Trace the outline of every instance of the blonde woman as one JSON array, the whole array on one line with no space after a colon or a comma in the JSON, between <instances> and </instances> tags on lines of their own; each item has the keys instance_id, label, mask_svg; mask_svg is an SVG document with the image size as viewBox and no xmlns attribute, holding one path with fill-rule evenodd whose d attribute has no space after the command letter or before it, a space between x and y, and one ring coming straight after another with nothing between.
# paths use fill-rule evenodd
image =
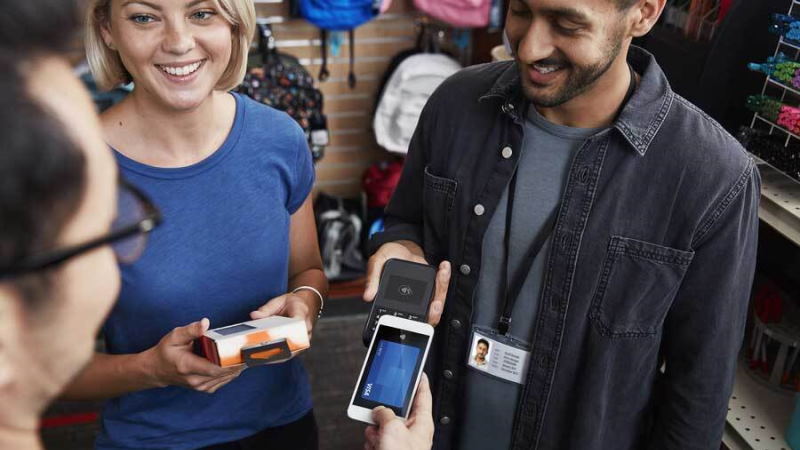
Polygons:
<instances>
[{"instance_id":1,"label":"blonde woman","mask_svg":"<svg viewBox=\"0 0 800 450\"><path fill-rule=\"evenodd\" d=\"M91 0L87 31L87 53L93 73L101 88L132 80L135 88L127 98L101 116L106 141L113 149L123 175L151 196L163 211L164 225L153 234L150 245L137 263L123 269L120 299L104 327L108 354L99 353L66 394L70 399L107 398L96 448L317 448L317 436L306 372L299 360L248 369L221 369L192 353L192 342L208 329L275 314L303 318L312 330L328 286L321 268L310 196L314 173L304 133L287 115L230 92L243 78L249 44L254 31L255 14L252 0Z\"/></svg>"}]
</instances>

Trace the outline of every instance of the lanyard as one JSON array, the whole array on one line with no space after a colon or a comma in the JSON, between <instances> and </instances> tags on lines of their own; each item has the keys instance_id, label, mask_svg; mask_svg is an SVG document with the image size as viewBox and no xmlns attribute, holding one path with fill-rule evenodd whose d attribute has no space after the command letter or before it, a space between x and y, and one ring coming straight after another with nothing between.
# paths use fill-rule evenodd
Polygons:
<instances>
[{"instance_id":1,"label":"lanyard","mask_svg":"<svg viewBox=\"0 0 800 450\"><path fill-rule=\"evenodd\" d=\"M511 228L513 215L515 191L517 176L517 171L515 171L509 183L504 240L504 247L505 255L501 275L503 302L503 306L497 329L503 336L507 333L512 319L511 315L524 283L532 267L534 262L552 233L554 228L559 207L557 205L550 214L528 250L522 262L509 280L511 238ZM629 87L623 102L623 108L633 94L636 86L636 74L629 65L631 75Z\"/></svg>"},{"instance_id":2,"label":"lanyard","mask_svg":"<svg viewBox=\"0 0 800 450\"><path fill-rule=\"evenodd\" d=\"M510 240L517 175L515 171L509 184L504 241L505 257L503 263L502 277L504 304L498 327L500 334L505 335L508 331L514 306L529 272L536 258L541 251L554 228L558 207L554 208L528 250L522 262L514 274L513 278L509 279L510 253Z\"/></svg>"}]
</instances>

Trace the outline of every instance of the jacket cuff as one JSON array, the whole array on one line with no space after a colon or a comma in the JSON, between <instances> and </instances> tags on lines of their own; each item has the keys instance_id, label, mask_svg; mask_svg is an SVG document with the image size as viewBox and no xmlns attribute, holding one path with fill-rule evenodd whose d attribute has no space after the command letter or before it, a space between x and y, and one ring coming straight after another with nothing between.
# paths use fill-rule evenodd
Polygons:
<instances>
[{"instance_id":1,"label":"jacket cuff","mask_svg":"<svg viewBox=\"0 0 800 450\"><path fill-rule=\"evenodd\" d=\"M422 234L419 226L408 224L395 224L389 229L373 235L369 242L368 249L369 256L371 256L384 244L395 241L404 240L412 241L422 248Z\"/></svg>"}]
</instances>

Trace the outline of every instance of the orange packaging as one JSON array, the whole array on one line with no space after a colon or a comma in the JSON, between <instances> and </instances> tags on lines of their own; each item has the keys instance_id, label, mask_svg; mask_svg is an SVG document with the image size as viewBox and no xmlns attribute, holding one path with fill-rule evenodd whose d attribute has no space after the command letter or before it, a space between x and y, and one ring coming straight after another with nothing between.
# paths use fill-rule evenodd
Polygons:
<instances>
[{"instance_id":1,"label":"orange packaging","mask_svg":"<svg viewBox=\"0 0 800 450\"><path fill-rule=\"evenodd\" d=\"M311 347L304 319L296 319L279 316L274 316L266 318L250 321L207 331L201 339L202 354L210 361L222 367L226 367L244 364L250 366L276 363L286 361L299 352Z\"/></svg>"}]
</instances>

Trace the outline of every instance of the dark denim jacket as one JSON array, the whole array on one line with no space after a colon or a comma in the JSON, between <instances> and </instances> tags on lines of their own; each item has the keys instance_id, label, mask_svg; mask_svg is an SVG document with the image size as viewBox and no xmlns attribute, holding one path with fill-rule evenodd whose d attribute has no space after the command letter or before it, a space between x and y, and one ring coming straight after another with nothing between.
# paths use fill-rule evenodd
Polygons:
<instances>
[{"instance_id":1,"label":"dark denim jacket","mask_svg":"<svg viewBox=\"0 0 800 450\"><path fill-rule=\"evenodd\" d=\"M532 357L514 425L512 441L513 449L629 449L633 448L718 449L744 328L756 256L760 179L753 161L736 141L713 120L672 91L652 55L632 47L628 60L641 77L639 86L610 129L587 140L573 160L554 232L532 345ZM526 102L520 92L517 66L505 62L467 68L446 81L427 103L413 139L402 178L387 211L387 230L372 241L373 250L384 242L407 239L421 244L431 264L447 258L454 268L443 320L437 329L428 368L434 389L435 449L458 448L459 415L475 287L481 263L482 237L519 158Z\"/></svg>"}]
</instances>

